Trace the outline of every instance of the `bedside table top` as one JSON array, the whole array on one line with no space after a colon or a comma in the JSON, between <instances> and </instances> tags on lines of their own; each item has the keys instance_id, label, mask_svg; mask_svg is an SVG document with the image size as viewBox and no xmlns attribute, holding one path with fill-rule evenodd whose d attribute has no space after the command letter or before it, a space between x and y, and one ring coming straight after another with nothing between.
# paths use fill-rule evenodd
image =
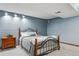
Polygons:
<instances>
[{"instance_id":1,"label":"bedside table top","mask_svg":"<svg viewBox=\"0 0 79 59\"><path fill-rule=\"evenodd\" d=\"M11 38L16 38L13 36L14 37L10 37L4 36L6 37L2 37L2 39Z\"/></svg>"}]
</instances>

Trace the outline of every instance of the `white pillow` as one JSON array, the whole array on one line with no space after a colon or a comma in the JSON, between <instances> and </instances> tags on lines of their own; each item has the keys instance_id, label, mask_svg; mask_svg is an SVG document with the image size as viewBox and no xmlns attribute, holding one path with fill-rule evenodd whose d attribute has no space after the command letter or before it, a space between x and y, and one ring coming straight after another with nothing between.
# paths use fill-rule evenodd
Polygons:
<instances>
[{"instance_id":1,"label":"white pillow","mask_svg":"<svg viewBox=\"0 0 79 59\"><path fill-rule=\"evenodd\" d=\"M36 32L21 32L21 36L29 36L35 34L36 36Z\"/></svg>"},{"instance_id":2,"label":"white pillow","mask_svg":"<svg viewBox=\"0 0 79 59\"><path fill-rule=\"evenodd\" d=\"M24 36L28 36L26 32L21 32L21 36L23 37Z\"/></svg>"}]
</instances>

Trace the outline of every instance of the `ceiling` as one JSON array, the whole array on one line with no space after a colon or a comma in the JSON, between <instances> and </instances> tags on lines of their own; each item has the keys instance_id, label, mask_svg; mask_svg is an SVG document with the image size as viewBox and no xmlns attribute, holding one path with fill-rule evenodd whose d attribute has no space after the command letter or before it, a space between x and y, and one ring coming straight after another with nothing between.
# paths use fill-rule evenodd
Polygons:
<instances>
[{"instance_id":1,"label":"ceiling","mask_svg":"<svg viewBox=\"0 0 79 59\"><path fill-rule=\"evenodd\" d=\"M7 3L9 4L5 3L1 3L3 4L0 4L0 10L3 10L11 12L23 14L31 16L45 19L49 19L57 17L67 18L68 17L78 16L79 14L70 4L66 3ZM60 12L61 12L61 13L60 14Z\"/></svg>"}]
</instances>

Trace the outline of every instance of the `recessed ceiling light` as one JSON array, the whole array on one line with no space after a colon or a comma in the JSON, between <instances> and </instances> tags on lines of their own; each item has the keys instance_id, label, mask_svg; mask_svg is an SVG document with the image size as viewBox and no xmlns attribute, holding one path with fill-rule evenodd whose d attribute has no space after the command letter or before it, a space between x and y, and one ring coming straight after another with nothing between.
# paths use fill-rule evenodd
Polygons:
<instances>
[{"instance_id":1,"label":"recessed ceiling light","mask_svg":"<svg viewBox=\"0 0 79 59\"><path fill-rule=\"evenodd\" d=\"M25 18L25 16L21 16L24 18Z\"/></svg>"},{"instance_id":2,"label":"recessed ceiling light","mask_svg":"<svg viewBox=\"0 0 79 59\"><path fill-rule=\"evenodd\" d=\"M17 17L17 14L13 15L16 17Z\"/></svg>"},{"instance_id":3,"label":"recessed ceiling light","mask_svg":"<svg viewBox=\"0 0 79 59\"><path fill-rule=\"evenodd\" d=\"M8 16L8 14L9 13L5 12L5 16Z\"/></svg>"}]
</instances>

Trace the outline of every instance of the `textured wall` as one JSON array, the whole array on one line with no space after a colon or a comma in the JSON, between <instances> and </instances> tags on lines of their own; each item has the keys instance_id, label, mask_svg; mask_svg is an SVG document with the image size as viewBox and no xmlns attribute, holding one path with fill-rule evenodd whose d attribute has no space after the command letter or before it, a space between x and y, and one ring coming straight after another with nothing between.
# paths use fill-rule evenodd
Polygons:
<instances>
[{"instance_id":1,"label":"textured wall","mask_svg":"<svg viewBox=\"0 0 79 59\"><path fill-rule=\"evenodd\" d=\"M46 35L47 33L47 21L46 20L42 20L42 19L28 16L26 16L26 19L22 19L21 15L18 14L18 17L20 18L14 18L14 13L9 13L10 16L5 17L4 15L4 11L0 11L0 40L1 40L3 32L4 33L9 34L11 34L16 35L14 36L18 37L18 28L20 27L22 29L32 28L35 29L37 28L40 35ZM18 44L18 39L17 42ZM0 42L1 42L2 41L0 41Z\"/></svg>"},{"instance_id":2,"label":"textured wall","mask_svg":"<svg viewBox=\"0 0 79 59\"><path fill-rule=\"evenodd\" d=\"M49 21L48 22L47 33L48 35L57 34L57 31L59 33L61 37L61 41L72 43L77 44L79 44L79 17L77 16L75 17L67 18L63 19L59 18L52 19Z\"/></svg>"}]
</instances>

